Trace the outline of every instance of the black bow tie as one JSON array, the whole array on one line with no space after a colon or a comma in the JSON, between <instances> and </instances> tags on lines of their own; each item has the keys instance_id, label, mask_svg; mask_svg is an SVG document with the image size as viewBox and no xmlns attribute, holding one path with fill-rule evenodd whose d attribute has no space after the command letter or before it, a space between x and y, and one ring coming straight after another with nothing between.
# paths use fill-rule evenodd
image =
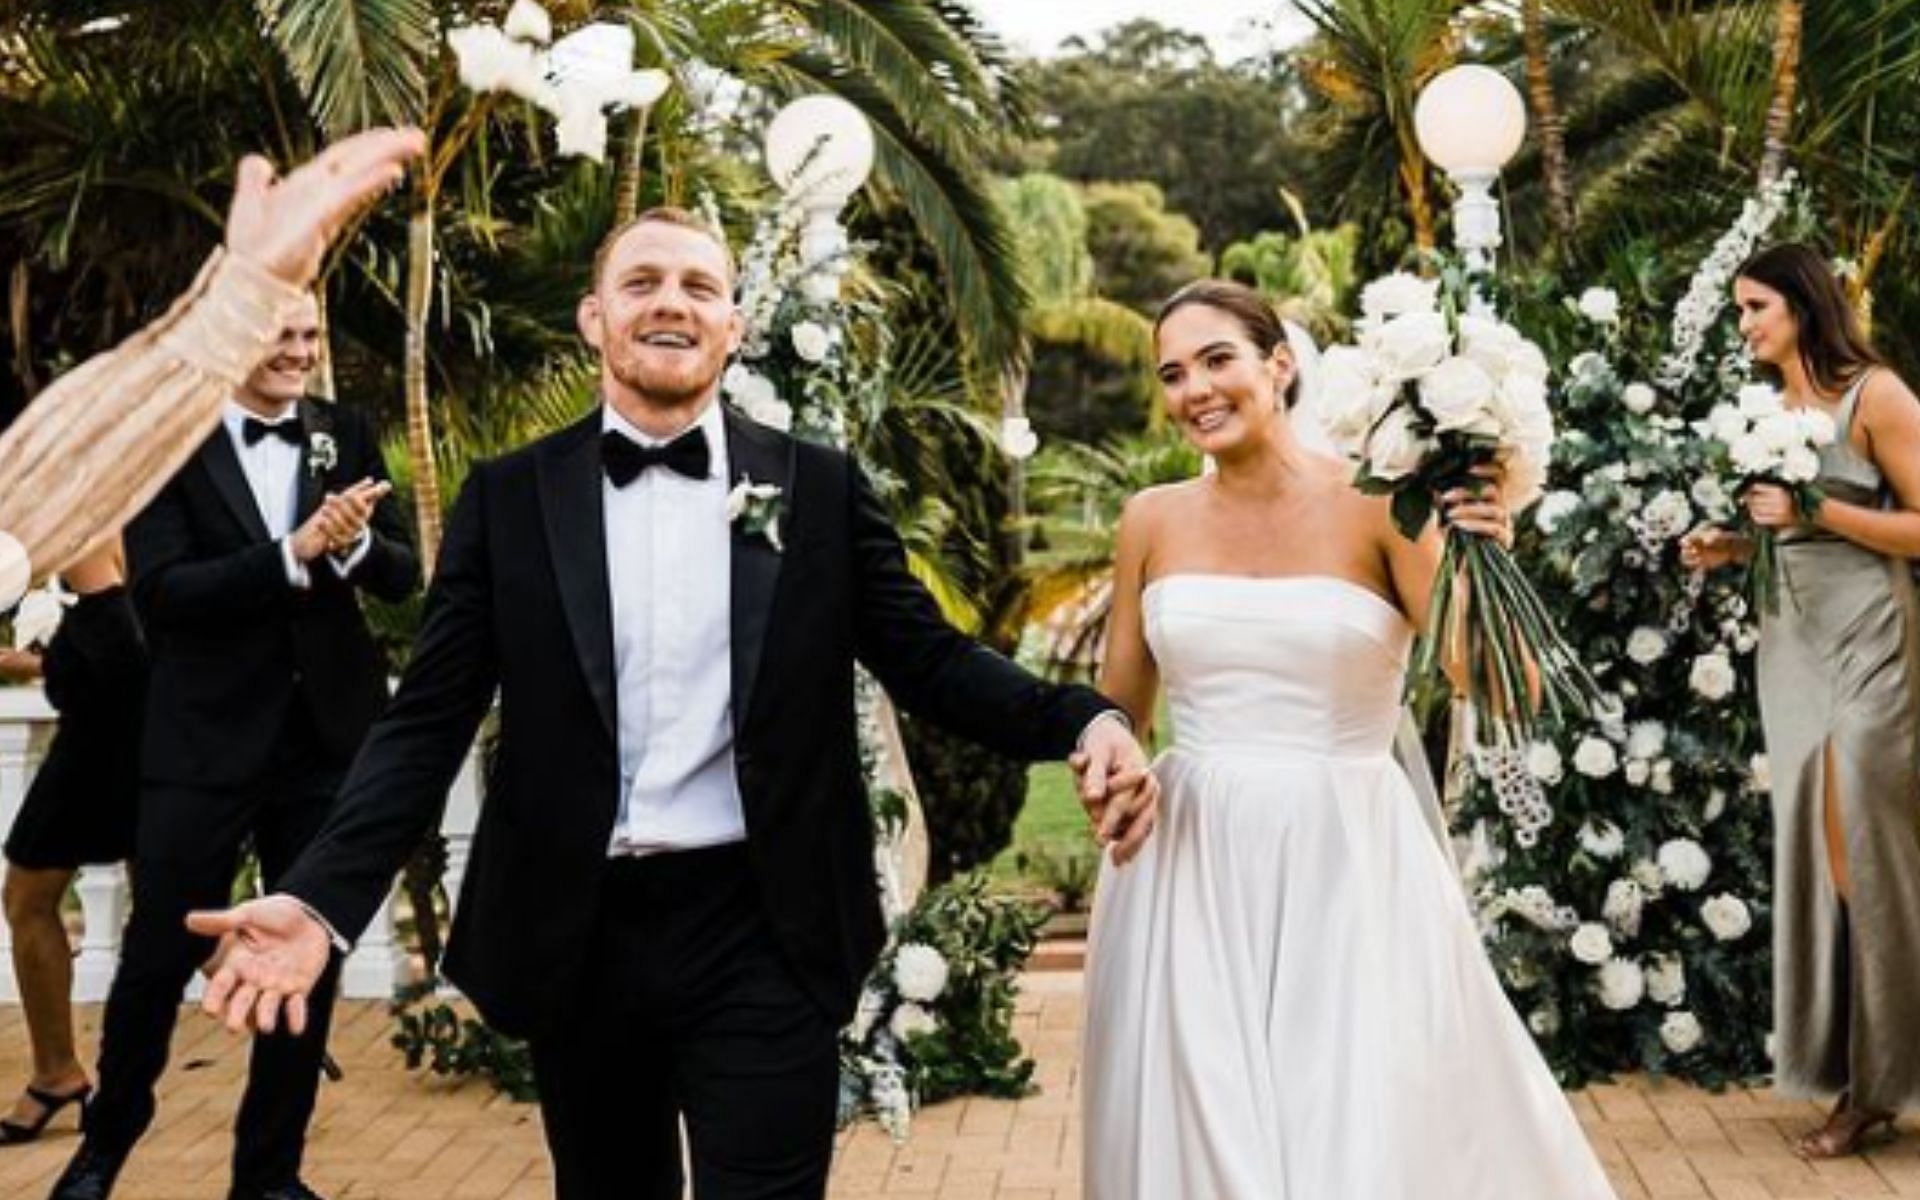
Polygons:
<instances>
[{"instance_id":1,"label":"black bow tie","mask_svg":"<svg viewBox=\"0 0 1920 1200\"><path fill-rule=\"evenodd\" d=\"M300 420L295 418L269 423L253 417L245 417L242 423L242 435L245 446L252 447L268 436L277 437L297 447L305 440Z\"/></svg>"},{"instance_id":2,"label":"black bow tie","mask_svg":"<svg viewBox=\"0 0 1920 1200\"><path fill-rule=\"evenodd\" d=\"M607 430L602 437L602 462L608 479L616 488L624 488L649 467L659 465L691 479L702 480L708 478L711 462L710 450L704 430L696 427L671 442L657 446L644 446L616 431Z\"/></svg>"}]
</instances>

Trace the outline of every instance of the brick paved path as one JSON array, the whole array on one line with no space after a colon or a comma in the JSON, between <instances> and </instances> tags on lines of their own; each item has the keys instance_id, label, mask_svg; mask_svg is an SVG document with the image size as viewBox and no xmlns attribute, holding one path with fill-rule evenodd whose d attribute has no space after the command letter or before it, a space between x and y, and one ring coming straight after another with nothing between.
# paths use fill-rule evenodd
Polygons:
<instances>
[{"instance_id":1,"label":"brick paved path","mask_svg":"<svg viewBox=\"0 0 1920 1200\"><path fill-rule=\"evenodd\" d=\"M381 1005L353 1004L341 1011L332 1047L348 1078L323 1087L306 1177L328 1200L530 1200L551 1195L535 1109L510 1103L480 1085L453 1086L408 1075L389 1045L390 1023ZM1624 1200L1780 1200L1920 1196L1920 1122L1904 1121L1904 1137L1860 1160L1809 1166L1790 1155L1788 1137L1817 1117L1812 1108L1745 1091L1716 1096L1685 1088L1632 1080L1576 1095L1576 1106ZM1039 1061L1040 1094L1017 1102L967 1101L937 1106L919 1115L913 1141L898 1149L870 1127L844 1138L834 1177L833 1198L921 1197L927 1200L1077 1200L1080 1147L1074 1097L1080 976L1062 973L1030 976L1022 1004L1019 1035ZM121 1200L224 1200L231 1114L244 1061L243 1044L195 1014L181 1023L157 1128L142 1144L117 1195ZM39 1200L75 1144L64 1116L56 1134L36 1146L0 1148L0 1199ZM26 1071L24 1035L18 1008L0 1008L0 1088L11 1088ZM89 1059L99 1010L82 1012Z\"/></svg>"}]
</instances>

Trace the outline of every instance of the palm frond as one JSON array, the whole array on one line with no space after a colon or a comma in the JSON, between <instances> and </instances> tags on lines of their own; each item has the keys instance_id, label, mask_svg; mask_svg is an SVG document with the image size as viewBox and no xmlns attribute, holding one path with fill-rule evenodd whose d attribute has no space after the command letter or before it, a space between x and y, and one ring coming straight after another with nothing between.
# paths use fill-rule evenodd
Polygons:
<instances>
[{"instance_id":1,"label":"palm frond","mask_svg":"<svg viewBox=\"0 0 1920 1200\"><path fill-rule=\"evenodd\" d=\"M376 124L419 124L426 111L427 65L437 53L438 39L435 6L430 0L254 0L268 36L283 57L320 127L333 139Z\"/></svg>"}]
</instances>

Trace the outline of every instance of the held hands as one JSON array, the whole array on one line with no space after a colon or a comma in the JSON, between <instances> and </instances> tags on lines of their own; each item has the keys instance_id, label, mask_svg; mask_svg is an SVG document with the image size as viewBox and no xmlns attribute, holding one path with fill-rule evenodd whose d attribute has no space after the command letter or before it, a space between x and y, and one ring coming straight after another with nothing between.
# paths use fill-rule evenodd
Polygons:
<instances>
[{"instance_id":1,"label":"held hands","mask_svg":"<svg viewBox=\"0 0 1920 1200\"><path fill-rule=\"evenodd\" d=\"M1742 535L1710 526L1701 526L1684 535L1680 544L1679 556L1682 566L1695 571L1712 571L1744 561L1752 550L1749 540Z\"/></svg>"},{"instance_id":2,"label":"held hands","mask_svg":"<svg viewBox=\"0 0 1920 1200\"><path fill-rule=\"evenodd\" d=\"M1504 499L1504 468L1495 462L1475 467L1471 474L1486 482L1478 486L1454 488L1442 494L1439 498L1443 522L1446 526L1489 538L1510 551L1515 540L1512 515Z\"/></svg>"},{"instance_id":3,"label":"held hands","mask_svg":"<svg viewBox=\"0 0 1920 1200\"><path fill-rule=\"evenodd\" d=\"M279 181L271 164L261 156L249 156L240 163L228 218L226 244L229 252L253 261L295 287L305 286L317 273L326 247L358 212L403 181L405 164L426 151L426 135L411 128L368 130L335 143Z\"/></svg>"},{"instance_id":4,"label":"held hands","mask_svg":"<svg viewBox=\"0 0 1920 1200\"><path fill-rule=\"evenodd\" d=\"M301 562L310 562L324 553L341 554L349 550L365 530L379 501L392 491L391 483L364 478L340 493L328 493L321 504L289 538L295 555Z\"/></svg>"},{"instance_id":5,"label":"held hands","mask_svg":"<svg viewBox=\"0 0 1920 1200\"><path fill-rule=\"evenodd\" d=\"M292 1034L304 1032L308 1020L307 998L327 966L332 948L326 929L297 901L287 896L268 896L222 911L198 911L186 917L187 927L196 934L220 938L218 948L203 968L209 979L202 1003L203 1010L235 1032L251 1029L272 1034L283 1019Z\"/></svg>"},{"instance_id":6,"label":"held hands","mask_svg":"<svg viewBox=\"0 0 1920 1200\"><path fill-rule=\"evenodd\" d=\"M1139 853L1156 824L1160 790L1158 779L1150 772L1145 752L1120 720L1102 717L1089 726L1082 745L1070 758L1083 806L1095 826L1096 837L1101 845L1111 847L1114 864L1125 865Z\"/></svg>"},{"instance_id":7,"label":"held hands","mask_svg":"<svg viewBox=\"0 0 1920 1200\"><path fill-rule=\"evenodd\" d=\"M1769 483L1756 483L1745 492L1744 503L1753 522L1760 527L1772 529L1790 528L1804 522L1793 494L1785 488Z\"/></svg>"}]
</instances>

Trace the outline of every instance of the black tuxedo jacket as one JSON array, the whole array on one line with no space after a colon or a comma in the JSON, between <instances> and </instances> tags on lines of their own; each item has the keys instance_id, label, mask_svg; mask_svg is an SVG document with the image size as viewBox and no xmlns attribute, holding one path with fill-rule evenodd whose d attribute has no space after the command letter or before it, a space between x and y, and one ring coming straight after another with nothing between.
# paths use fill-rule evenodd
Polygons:
<instances>
[{"instance_id":1,"label":"black tuxedo jacket","mask_svg":"<svg viewBox=\"0 0 1920 1200\"><path fill-rule=\"evenodd\" d=\"M325 829L281 883L349 937L364 929L417 840L431 826L498 687L499 741L444 968L500 1031L538 1037L562 1023L594 946L590 942L620 797L614 655L602 501L599 411L574 426L473 471L451 516L422 631L394 699L355 762ZM1015 757L1064 757L1088 722L1112 706L1093 691L1044 683L953 630L907 568L901 543L860 471L845 454L793 439L727 413L729 472L781 488L783 553L735 524L731 542L731 666L734 749L751 861L769 922L802 984L832 1018L846 1020L883 940L854 710L854 662L866 664L904 708Z\"/></svg>"},{"instance_id":2,"label":"black tuxedo jacket","mask_svg":"<svg viewBox=\"0 0 1920 1200\"><path fill-rule=\"evenodd\" d=\"M370 524L371 546L344 580L324 558L307 564L311 587L301 590L288 581L281 549L269 534L225 425L220 426L128 527L126 538L133 598L150 642L151 669L141 771L148 780L219 787L244 785L265 768L292 705L303 702L326 752L345 767L386 699L386 668L357 605L359 589L398 602L419 584L419 564L398 505L391 496L381 501ZM310 442L319 433L334 439L337 461L322 471L304 449L295 526L312 514L327 491L339 491L364 477L387 478L372 426L356 409L302 399L298 412Z\"/></svg>"}]
</instances>

